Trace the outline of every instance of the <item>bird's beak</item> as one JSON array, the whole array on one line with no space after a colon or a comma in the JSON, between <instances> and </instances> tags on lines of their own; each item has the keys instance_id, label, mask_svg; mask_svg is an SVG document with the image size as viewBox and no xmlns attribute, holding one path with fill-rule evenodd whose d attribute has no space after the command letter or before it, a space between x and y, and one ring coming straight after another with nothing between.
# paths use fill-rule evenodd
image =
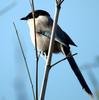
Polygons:
<instances>
[{"instance_id":1,"label":"bird's beak","mask_svg":"<svg viewBox=\"0 0 99 100\"><path fill-rule=\"evenodd\" d=\"M19 20L26 20L26 17L24 17Z\"/></svg>"}]
</instances>

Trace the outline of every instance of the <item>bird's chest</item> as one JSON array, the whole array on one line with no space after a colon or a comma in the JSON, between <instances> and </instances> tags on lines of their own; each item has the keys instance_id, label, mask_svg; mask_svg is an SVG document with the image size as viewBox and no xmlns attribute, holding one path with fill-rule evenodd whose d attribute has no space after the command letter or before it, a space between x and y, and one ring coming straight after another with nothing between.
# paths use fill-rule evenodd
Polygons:
<instances>
[{"instance_id":1,"label":"bird's chest","mask_svg":"<svg viewBox=\"0 0 99 100\"><path fill-rule=\"evenodd\" d=\"M37 46L38 50L43 51L44 51L48 50L49 44L49 38L41 34L44 33L45 34L46 33L47 34L51 34L50 31L50 29L48 25L48 21L46 17L45 19L41 17L37 20L38 19L35 20L36 24L35 22L36 28L36 34ZM30 36L33 44L35 45L35 39L34 32L34 28L33 19L29 20L28 23L30 32ZM49 33L47 33L47 32L48 32Z\"/></svg>"},{"instance_id":2,"label":"bird's chest","mask_svg":"<svg viewBox=\"0 0 99 100\"><path fill-rule=\"evenodd\" d=\"M37 45L37 49L40 51L44 51L48 50L50 40L49 39L49 38L37 32L36 33L36 37ZM32 42L34 45L35 47L35 39L34 32L30 31L30 35Z\"/></svg>"}]
</instances>

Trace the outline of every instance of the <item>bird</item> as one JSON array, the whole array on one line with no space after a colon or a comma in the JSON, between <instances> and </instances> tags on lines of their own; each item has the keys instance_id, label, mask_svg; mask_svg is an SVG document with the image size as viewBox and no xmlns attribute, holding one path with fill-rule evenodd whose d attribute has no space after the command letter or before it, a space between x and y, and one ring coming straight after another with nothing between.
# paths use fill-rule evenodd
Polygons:
<instances>
[{"instance_id":1,"label":"bird","mask_svg":"<svg viewBox=\"0 0 99 100\"><path fill-rule=\"evenodd\" d=\"M31 40L34 45L35 45L35 41L34 32L33 14L34 12L35 21L36 33L37 49L38 50L42 52L43 55L44 53L47 57L48 53L49 46L51 34L53 24L53 20L48 12L44 10L36 10L32 13L31 11L28 15L25 15L27 16L21 18L21 20L26 20L28 24L29 27ZM55 37L54 43L53 50L52 52L57 54L61 52L64 56L68 58L67 59L71 67L71 68L76 76L82 87L89 95L93 96L93 93L91 91L84 78L74 58L75 57L73 57L70 49L70 45L75 46L77 46L65 31L64 32L61 28L57 23ZM72 56L67 57L69 55L70 55Z\"/></svg>"}]
</instances>

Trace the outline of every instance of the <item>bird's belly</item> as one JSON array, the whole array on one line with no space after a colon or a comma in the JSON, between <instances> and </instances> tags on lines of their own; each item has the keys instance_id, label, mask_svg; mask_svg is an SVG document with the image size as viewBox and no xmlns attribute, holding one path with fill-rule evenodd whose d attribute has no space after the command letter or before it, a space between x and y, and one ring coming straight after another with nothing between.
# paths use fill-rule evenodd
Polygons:
<instances>
[{"instance_id":1,"label":"bird's belly","mask_svg":"<svg viewBox=\"0 0 99 100\"><path fill-rule=\"evenodd\" d=\"M40 34L37 34L37 48L41 50L39 51L43 51L43 52L47 50L48 50L49 46L49 42L50 42L49 38Z\"/></svg>"},{"instance_id":2,"label":"bird's belly","mask_svg":"<svg viewBox=\"0 0 99 100\"><path fill-rule=\"evenodd\" d=\"M49 37L48 39L47 37L42 35L38 33L36 34L37 48L39 51L44 51L48 50L50 39L49 41ZM30 32L30 36L33 44L35 47L35 41L34 34Z\"/></svg>"},{"instance_id":3,"label":"bird's belly","mask_svg":"<svg viewBox=\"0 0 99 100\"><path fill-rule=\"evenodd\" d=\"M41 34L37 33L36 35L37 47L38 50L43 52L47 51L49 47L50 39L47 37ZM59 53L60 51L60 44L59 43L55 41L54 44L53 52L55 53ZM30 32L30 36L33 44L35 47L35 41L34 34Z\"/></svg>"}]
</instances>

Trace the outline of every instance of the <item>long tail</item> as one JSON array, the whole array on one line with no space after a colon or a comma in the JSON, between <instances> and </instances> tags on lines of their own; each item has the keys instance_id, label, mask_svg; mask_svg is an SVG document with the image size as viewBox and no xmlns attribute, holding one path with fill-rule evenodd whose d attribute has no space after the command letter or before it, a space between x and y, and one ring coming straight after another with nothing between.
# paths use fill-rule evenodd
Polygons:
<instances>
[{"instance_id":1,"label":"long tail","mask_svg":"<svg viewBox=\"0 0 99 100\"><path fill-rule=\"evenodd\" d=\"M71 56L67 58L68 61L71 67L79 81L83 88L83 90L84 88L86 92L93 97L93 95L86 82L84 78L79 69L79 68L76 63L73 57L74 56ZM67 56L69 53L70 55L70 49L65 47L64 45L63 47L62 50L63 48L63 53Z\"/></svg>"}]
</instances>

